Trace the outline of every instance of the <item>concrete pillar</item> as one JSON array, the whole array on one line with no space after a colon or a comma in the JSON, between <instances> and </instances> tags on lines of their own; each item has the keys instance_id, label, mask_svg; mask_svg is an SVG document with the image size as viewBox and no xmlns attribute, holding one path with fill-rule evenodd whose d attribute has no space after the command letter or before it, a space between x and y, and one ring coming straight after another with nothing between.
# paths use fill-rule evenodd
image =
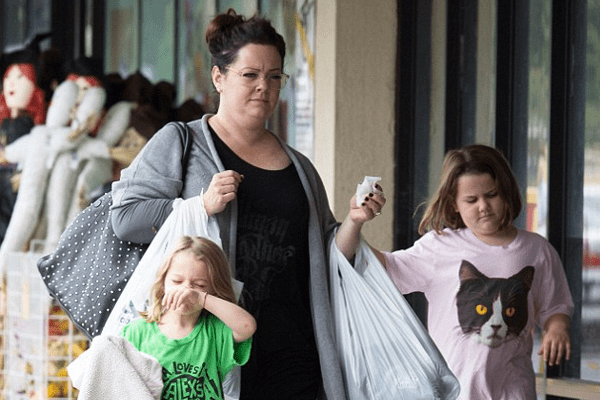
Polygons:
<instances>
[{"instance_id":1,"label":"concrete pillar","mask_svg":"<svg viewBox=\"0 0 600 400\"><path fill-rule=\"evenodd\" d=\"M393 226L394 158L395 82L397 21L397 2L392 0L367 1L363 0L317 0L315 68L315 164L325 184L332 209L338 220L343 220L348 212L350 198L365 175L380 176L388 201L381 216L366 226L363 232L370 243L381 250L391 250Z\"/></svg>"}]
</instances>

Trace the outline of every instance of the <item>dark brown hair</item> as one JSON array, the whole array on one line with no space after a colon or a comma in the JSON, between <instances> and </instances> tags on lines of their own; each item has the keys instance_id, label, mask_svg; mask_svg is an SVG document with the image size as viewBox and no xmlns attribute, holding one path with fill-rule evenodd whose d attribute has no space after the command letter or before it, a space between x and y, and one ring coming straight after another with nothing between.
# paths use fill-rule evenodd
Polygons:
<instances>
[{"instance_id":1,"label":"dark brown hair","mask_svg":"<svg viewBox=\"0 0 600 400\"><path fill-rule=\"evenodd\" d=\"M280 54L283 70L283 66L286 50L285 42L282 36L274 29L269 20L256 15L247 20L243 15L238 15L231 7L227 12L216 16L211 22L206 32L206 41L212 57L211 62L212 66L218 66L223 73L227 66L234 62L240 49L248 44L273 45Z\"/></svg>"},{"instance_id":2,"label":"dark brown hair","mask_svg":"<svg viewBox=\"0 0 600 400\"><path fill-rule=\"evenodd\" d=\"M428 231L433 230L439 233L446 227L457 229L467 227L459 213L455 211L457 188L457 182L460 177L467 174L489 174L497 185L498 193L505 202L505 214L501 224L500 229L505 227L517 218L522 209L522 202L518 185L511 169L506 159L499 150L485 145L475 144L447 152L444 160L439 184L433 196L428 203L424 214L419 226L419 233L423 234Z\"/></svg>"}]
</instances>

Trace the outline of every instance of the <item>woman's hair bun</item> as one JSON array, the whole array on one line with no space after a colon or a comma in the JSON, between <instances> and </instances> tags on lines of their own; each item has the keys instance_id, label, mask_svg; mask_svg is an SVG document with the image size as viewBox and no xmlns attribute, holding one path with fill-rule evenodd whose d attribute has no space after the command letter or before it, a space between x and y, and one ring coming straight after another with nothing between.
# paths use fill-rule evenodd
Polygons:
<instances>
[{"instance_id":1,"label":"woman's hair bun","mask_svg":"<svg viewBox=\"0 0 600 400\"><path fill-rule=\"evenodd\" d=\"M240 49L248 44L272 45L276 48L281 58L282 64L282 68L285 55L285 42L283 38L274 28L268 19L255 15L248 19L242 15L237 14L234 9L230 8L227 12L218 15L212 19L206 31L206 40L211 57L211 66L218 66L221 70L234 61Z\"/></svg>"},{"instance_id":2,"label":"woman's hair bun","mask_svg":"<svg viewBox=\"0 0 600 400\"><path fill-rule=\"evenodd\" d=\"M215 41L220 42L224 36L230 38L232 29L246 22L246 18L242 15L237 14L233 8L229 8L227 12L218 15L212 20L206 32L206 41L209 46L210 47Z\"/></svg>"}]
</instances>

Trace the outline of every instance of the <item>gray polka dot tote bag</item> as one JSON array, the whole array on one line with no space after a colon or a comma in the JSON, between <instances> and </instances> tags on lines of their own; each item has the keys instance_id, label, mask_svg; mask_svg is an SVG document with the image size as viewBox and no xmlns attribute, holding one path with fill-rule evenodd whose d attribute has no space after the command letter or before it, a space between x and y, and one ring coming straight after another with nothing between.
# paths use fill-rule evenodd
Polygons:
<instances>
[{"instance_id":1,"label":"gray polka dot tote bag","mask_svg":"<svg viewBox=\"0 0 600 400\"><path fill-rule=\"evenodd\" d=\"M110 222L110 207L112 203L112 193L108 192L80 213L64 232L54 253L43 257L38 262L38 268L49 291L77 327L90 338L100 334L112 308L143 255L148 245L122 241L116 237Z\"/></svg>"},{"instance_id":2,"label":"gray polka dot tote bag","mask_svg":"<svg viewBox=\"0 0 600 400\"><path fill-rule=\"evenodd\" d=\"M108 192L81 212L65 229L54 252L39 259L37 263L37 267L48 290L78 328L91 339L101 333L110 313L147 248L149 244L138 244L118 239L113 230L111 220L112 193ZM187 166L192 137L189 133L186 124L178 123L184 146L183 166Z\"/></svg>"}]
</instances>

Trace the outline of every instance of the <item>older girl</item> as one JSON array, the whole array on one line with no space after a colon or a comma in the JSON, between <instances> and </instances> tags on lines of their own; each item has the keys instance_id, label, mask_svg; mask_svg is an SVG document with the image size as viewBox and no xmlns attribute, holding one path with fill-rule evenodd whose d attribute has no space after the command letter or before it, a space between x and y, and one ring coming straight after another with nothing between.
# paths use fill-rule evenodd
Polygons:
<instances>
[{"instance_id":1,"label":"older girl","mask_svg":"<svg viewBox=\"0 0 600 400\"><path fill-rule=\"evenodd\" d=\"M513 223L522 209L518 186L505 158L496 149L482 145L473 145L448 152L444 161L441 182L429 203L419 227L419 232L424 235L409 249L390 252L374 251L401 293L424 292L429 302L428 328L431 335L461 384L461 399L536 400L535 377L531 358L534 323L543 328L544 334L539 353L551 366L570 356L569 323L573 305L561 261L555 249L542 236L516 228ZM356 251L362 225L379 214L385 201L381 193L371 193L359 207L352 198L350 212L337 234L336 243L349 260Z\"/></svg>"}]
</instances>

